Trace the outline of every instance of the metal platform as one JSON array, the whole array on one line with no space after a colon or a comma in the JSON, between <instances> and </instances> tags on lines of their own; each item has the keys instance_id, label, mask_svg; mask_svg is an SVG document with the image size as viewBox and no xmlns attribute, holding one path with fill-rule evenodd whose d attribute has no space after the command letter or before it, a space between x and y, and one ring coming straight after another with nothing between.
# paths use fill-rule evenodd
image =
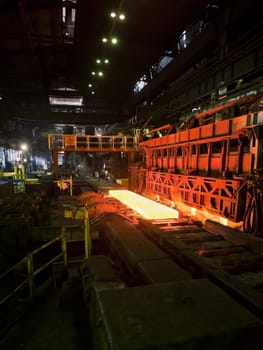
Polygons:
<instances>
[{"instance_id":1,"label":"metal platform","mask_svg":"<svg viewBox=\"0 0 263 350\"><path fill-rule=\"evenodd\" d=\"M48 144L49 150L53 151L57 151L94 152L129 152L138 150L138 136L125 136L121 135L107 136L81 135L67 134L48 134Z\"/></svg>"}]
</instances>

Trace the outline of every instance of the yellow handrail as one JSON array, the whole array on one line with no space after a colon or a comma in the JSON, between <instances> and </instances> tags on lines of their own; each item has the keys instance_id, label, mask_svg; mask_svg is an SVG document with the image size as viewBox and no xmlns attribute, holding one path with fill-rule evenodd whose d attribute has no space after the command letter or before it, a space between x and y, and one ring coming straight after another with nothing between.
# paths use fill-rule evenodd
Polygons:
<instances>
[{"instance_id":1,"label":"yellow handrail","mask_svg":"<svg viewBox=\"0 0 263 350\"><path fill-rule=\"evenodd\" d=\"M7 295L3 297L0 301L0 305L2 305L18 292L20 291L28 285L29 287L30 297L33 298L35 289L35 276L63 256L64 263L67 267L67 251L65 233L65 229L64 231L62 227L62 234L51 241L34 250L33 252L29 252L26 257L23 258L14 265L4 272L0 277L0 281L10 273L16 269L20 267L27 267L27 273L28 275L26 279L17 286ZM61 253L60 253L44 264L36 270L34 270L33 257L35 255L39 252L50 246L60 240L61 240Z\"/></svg>"},{"instance_id":2,"label":"yellow handrail","mask_svg":"<svg viewBox=\"0 0 263 350\"><path fill-rule=\"evenodd\" d=\"M137 150L138 146L138 136L128 135L113 135L103 136L87 135L83 135L67 134L69 135L61 134L48 134L48 146L49 150L80 151L94 150L97 151L132 151Z\"/></svg>"},{"instance_id":3,"label":"yellow handrail","mask_svg":"<svg viewBox=\"0 0 263 350\"><path fill-rule=\"evenodd\" d=\"M0 281L4 278L10 273L21 267L27 268L27 278L17 286L7 295L3 297L0 301L0 306L2 305L18 292L24 288L28 285L29 289L30 298L33 299L35 292L35 276L39 274L43 270L49 266L62 257L63 259L65 268L67 268L68 261L67 252L66 229L71 227L70 225L62 226L61 235L46 243L33 251L28 253L27 256L22 259L3 273L0 276ZM42 251L58 241L61 241L61 252L47 262L41 265L38 269L34 270L34 256L38 253ZM91 239L89 223L87 209L84 207L80 207L83 213L84 227L85 258L88 258L91 254Z\"/></svg>"}]
</instances>

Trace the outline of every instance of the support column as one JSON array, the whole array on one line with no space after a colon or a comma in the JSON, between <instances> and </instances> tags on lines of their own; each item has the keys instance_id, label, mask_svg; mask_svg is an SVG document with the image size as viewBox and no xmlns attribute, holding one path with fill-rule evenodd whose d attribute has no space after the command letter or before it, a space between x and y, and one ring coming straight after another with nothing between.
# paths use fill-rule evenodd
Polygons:
<instances>
[{"instance_id":1,"label":"support column","mask_svg":"<svg viewBox=\"0 0 263 350\"><path fill-rule=\"evenodd\" d=\"M134 163L135 156L135 152L133 151L129 152L127 152L128 158L128 167Z\"/></svg>"},{"instance_id":2,"label":"support column","mask_svg":"<svg viewBox=\"0 0 263 350\"><path fill-rule=\"evenodd\" d=\"M58 159L58 151L53 150L52 152L52 156L53 172L53 177L54 181L57 181L59 177Z\"/></svg>"}]
</instances>

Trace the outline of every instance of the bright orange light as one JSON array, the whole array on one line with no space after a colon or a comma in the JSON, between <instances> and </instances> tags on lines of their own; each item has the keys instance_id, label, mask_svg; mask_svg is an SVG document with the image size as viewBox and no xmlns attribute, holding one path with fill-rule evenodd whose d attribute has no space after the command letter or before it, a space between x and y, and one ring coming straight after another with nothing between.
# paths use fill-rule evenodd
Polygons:
<instances>
[{"instance_id":1,"label":"bright orange light","mask_svg":"<svg viewBox=\"0 0 263 350\"><path fill-rule=\"evenodd\" d=\"M228 220L227 219L223 217L219 217L219 220L220 224L225 225L223 226L228 226Z\"/></svg>"},{"instance_id":2,"label":"bright orange light","mask_svg":"<svg viewBox=\"0 0 263 350\"><path fill-rule=\"evenodd\" d=\"M157 203L149 199L137 194L127 190L110 190L109 195L117 199L147 219L168 219L173 218L178 219L179 215L178 211L159 203Z\"/></svg>"},{"instance_id":3,"label":"bright orange light","mask_svg":"<svg viewBox=\"0 0 263 350\"><path fill-rule=\"evenodd\" d=\"M219 223L225 226L226 226L242 231L242 222L237 222L231 221L231 220L220 216L210 211L204 207L199 209L194 207L186 206L188 205L184 204L179 193L174 192L173 194L172 192L172 203L175 203L175 207L182 213L187 214L191 217L194 217L194 219L201 222L205 224L206 220L211 220Z\"/></svg>"}]
</instances>

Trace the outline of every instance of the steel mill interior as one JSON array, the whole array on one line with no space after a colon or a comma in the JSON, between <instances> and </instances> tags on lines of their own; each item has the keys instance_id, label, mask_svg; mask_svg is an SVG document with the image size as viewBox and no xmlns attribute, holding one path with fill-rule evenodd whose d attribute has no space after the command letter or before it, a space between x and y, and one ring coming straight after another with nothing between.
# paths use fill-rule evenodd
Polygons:
<instances>
[{"instance_id":1,"label":"steel mill interior","mask_svg":"<svg viewBox=\"0 0 263 350\"><path fill-rule=\"evenodd\" d=\"M216 0L0 0L0 214L0 349L48 350L165 350L263 350L263 31L262 13L259 1Z\"/></svg>"}]
</instances>

